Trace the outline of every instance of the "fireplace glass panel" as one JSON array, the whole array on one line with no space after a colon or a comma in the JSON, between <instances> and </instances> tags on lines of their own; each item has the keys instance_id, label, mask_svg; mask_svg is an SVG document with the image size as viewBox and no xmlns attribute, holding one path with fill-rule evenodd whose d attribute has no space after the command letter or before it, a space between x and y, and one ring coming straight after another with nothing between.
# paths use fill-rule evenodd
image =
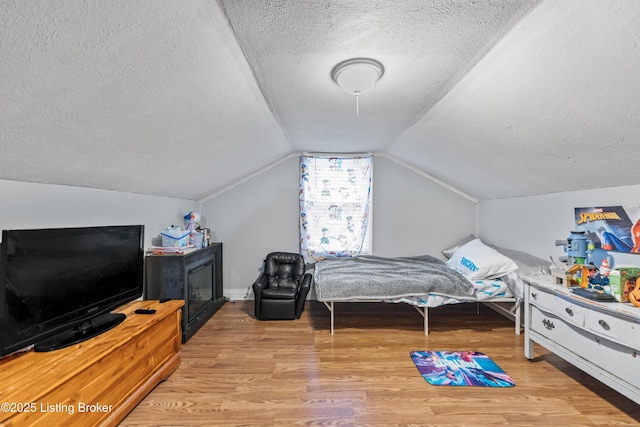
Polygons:
<instances>
[{"instance_id":1,"label":"fireplace glass panel","mask_svg":"<svg viewBox=\"0 0 640 427\"><path fill-rule=\"evenodd\" d=\"M214 272L214 267L213 260L188 272L188 319L190 323L216 296L213 293L212 279Z\"/></svg>"}]
</instances>

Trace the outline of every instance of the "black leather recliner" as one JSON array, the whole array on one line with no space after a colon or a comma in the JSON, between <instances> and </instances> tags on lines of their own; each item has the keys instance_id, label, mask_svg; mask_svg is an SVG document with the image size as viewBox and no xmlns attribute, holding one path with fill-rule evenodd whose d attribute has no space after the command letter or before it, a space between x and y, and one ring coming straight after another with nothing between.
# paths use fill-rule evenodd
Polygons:
<instances>
[{"instance_id":1,"label":"black leather recliner","mask_svg":"<svg viewBox=\"0 0 640 427\"><path fill-rule=\"evenodd\" d=\"M305 301L310 288L312 278L311 274L305 272L306 267L302 255L296 253L280 252L269 253L264 262L264 270L252 285L255 298L255 318L261 320L291 320L299 318L304 309Z\"/></svg>"}]
</instances>

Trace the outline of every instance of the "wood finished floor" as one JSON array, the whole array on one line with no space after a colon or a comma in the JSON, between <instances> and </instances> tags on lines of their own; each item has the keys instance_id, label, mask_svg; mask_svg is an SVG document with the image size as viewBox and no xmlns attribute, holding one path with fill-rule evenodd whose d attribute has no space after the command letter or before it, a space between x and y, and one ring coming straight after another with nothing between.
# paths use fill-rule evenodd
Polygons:
<instances>
[{"instance_id":1,"label":"wood finished floor","mask_svg":"<svg viewBox=\"0 0 640 427\"><path fill-rule=\"evenodd\" d=\"M329 331L329 312L320 302L309 302L301 319L294 321L257 321L252 317L253 301L226 303L203 328L182 347L180 368L167 380L156 387L122 422L121 426L447 426L640 426L640 406L537 345L535 361L527 361L523 354L523 335L515 335L512 322L483 305L477 315L475 303L430 309L430 336L423 336L421 316L414 308L405 304L361 303L336 304L336 333L332 337ZM409 357L410 350L474 350L487 354L516 381L514 388L451 387L432 386L423 380Z\"/></svg>"}]
</instances>

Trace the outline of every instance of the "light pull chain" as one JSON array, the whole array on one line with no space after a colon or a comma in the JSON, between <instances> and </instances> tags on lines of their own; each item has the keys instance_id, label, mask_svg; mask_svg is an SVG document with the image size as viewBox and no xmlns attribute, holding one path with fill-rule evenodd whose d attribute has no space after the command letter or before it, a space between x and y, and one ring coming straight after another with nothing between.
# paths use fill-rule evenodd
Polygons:
<instances>
[{"instance_id":1,"label":"light pull chain","mask_svg":"<svg viewBox=\"0 0 640 427\"><path fill-rule=\"evenodd\" d=\"M354 93L356 97L356 115L359 116L359 99L360 91L355 91Z\"/></svg>"}]
</instances>

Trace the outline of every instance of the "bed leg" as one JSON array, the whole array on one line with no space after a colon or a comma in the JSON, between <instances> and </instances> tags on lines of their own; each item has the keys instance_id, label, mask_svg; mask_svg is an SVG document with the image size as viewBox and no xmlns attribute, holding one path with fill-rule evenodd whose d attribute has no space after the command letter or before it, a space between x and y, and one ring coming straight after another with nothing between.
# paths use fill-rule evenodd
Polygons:
<instances>
[{"instance_id":1,"label":"bed leg","mask_svg":"<svg viewBox=\"0 0 640 427\"><path fill-rule=\"evenodd\" d=\"M428 308L426 305L424 308L423 318L424 316L424 332L425 336L428 336L429 333L428 328Z\"/></svg>"},{"instance_id":2,"label":"bed leg","mask_svg":"<svg viewBox=\"0 0 640 427\"><path fill-rule=\"evenodd\" d=\"M323 301L323 303L327 308L330 312L330 327L331 335L335 334L334 333L334 303L332 300L329 304L325 301Z\"/></svg>"},{"instance_id":3,"label":"bed leg","mask_svg":"<svg viewBox=\"0 0 640 427\"><path fill-rule=\"evenodd\" d=\"M330 304L331 305L330 312L330 325L331 335L334 335L334 303L332 300Z\"/></svg>"},{"instance_id":4,"label":"bed leg","mask_svg":"<svg viewBox=\"0 0 640 427\"><path fill-rule=\"evenodd\" d=\"M521 325L522 320L521 316L522 304L519 300L516 303L516 309L514 314L515 318L515 331L516 335L520 335L521 334L521 330L522 324Z\"/></svg>"},{"instance_id":5,"label":"bed leg","mask_svg":"<svg viewBox=\"0 0 640 427\"><path fill-rule=\"evenodd\" d=\"M422 308L416 305L412 306L423 316L424 320L424 331L425 335L428 335L428 307L426 306L422 307Z\"/></svg>"}]
</instances>

